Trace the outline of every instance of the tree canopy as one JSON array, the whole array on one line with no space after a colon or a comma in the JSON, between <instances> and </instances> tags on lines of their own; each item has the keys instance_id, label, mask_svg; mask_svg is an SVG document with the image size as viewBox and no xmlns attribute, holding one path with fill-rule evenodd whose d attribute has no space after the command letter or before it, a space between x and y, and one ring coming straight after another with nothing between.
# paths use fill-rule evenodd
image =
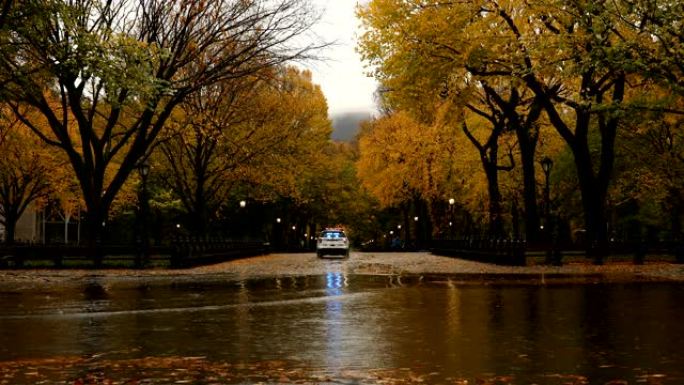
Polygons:
<instances>
[{"instance_id":1,"label":"tree canopy","mask_svg":"<svg viewBox=\"0 0 684 385\"><path fill-rule=\"evenodd\" d=\"M472 114L491 122L491 133L516 132L517 144L513 155L521 160L524 179L525 215L529 217L535 210L537 174L534 165L543 156L535 151L542 125L552 127L564 142L572 155L589 247L607 242L607 206L610 185L615 181L616 137L630 133L628 118L650 113L665 115L682 114L675 104L681 81L681 4L661 1L631 2L574 2L547 0L531 3L490 0L463 2L374 0L358 8L358 13L366 30L361 39L359 48L375 76L382 84L384 105L394 113L405 111L419 121L430 121L435 116L434 99L438 95L455 109L452 119L466 127ZM506 137L494 135L489 139L490 148L471 141L483 154L483 168L497 164L496 145ZM498 191L489 189L490 226L497 218ZM488 184L497 186L493 170ZM534 226L534 218L528 218L527 227ZM651 92L655 87L671 91Z\"/></svg>"},{"instance_id":2,"label":"tree canopy","mask_svg":"<svg viewBox=\"0 0 684 385\"><path fill-rule=\"evenodd\" d=\"M303 0L215 1L157 1L137 0L114 2L95 0L64 1L52 0L19 1L10 11L3 31L0 61L0 80L3 85L2 96L22 122L44 141L66 154L80 184L93 237L98 238L99 229L116 195L139 162L148 156L170 116L183 101L210 85L230 79L239 79L291 60L306 57L321 44L306 42L305 36L316 17L313 9ZM39 112L46 125L38 124L21 111L22 104L29 105Z\"/></svg>"}]
</instances>

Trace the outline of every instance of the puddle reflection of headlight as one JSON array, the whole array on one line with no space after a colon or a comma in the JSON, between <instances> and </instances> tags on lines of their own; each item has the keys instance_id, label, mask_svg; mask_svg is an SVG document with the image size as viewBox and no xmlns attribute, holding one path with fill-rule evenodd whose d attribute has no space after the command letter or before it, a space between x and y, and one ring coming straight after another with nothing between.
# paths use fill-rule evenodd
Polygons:
<instances>
[{"instance_id":1,"label":"puddle reflection of headlight","mask_svg":"<svg viewBox=\"0 0 684 385\"><path fill-rule=\"evenodd\" d=\"M327 289L340 289L343 287L345 278L343 273L338 272L328 272L326 276L326 285Z\"/></svg>"}]
</instances>

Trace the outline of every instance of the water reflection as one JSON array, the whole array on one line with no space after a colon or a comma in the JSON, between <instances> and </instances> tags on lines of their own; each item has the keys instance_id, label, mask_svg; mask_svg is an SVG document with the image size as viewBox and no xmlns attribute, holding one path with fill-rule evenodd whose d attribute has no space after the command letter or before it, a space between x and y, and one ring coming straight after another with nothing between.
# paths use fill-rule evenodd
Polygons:
<instances>
[{"instance_id":1,"label":"water reflection","mask_svg":"<svg viewBox=\"0 0 684 385\"><path fill-rule=\"evenodd\" d=\"M99 317L83 317L79 323L77 335L89 334L91 338L80 340L83 354L88 355L93 355L101 352L101 346L107 345L107 339L112 337L107 330L107 321ZM96 279L92 279L86 283L83 289L84 313L97 313L108 310L109 305L109 296L104 286Z\"/></svg>"},{"instance_id":2,"label":"water reflection","mask_svg":"<svg viewBox=\"0 0 684 385\"><path fill-rule=\"evenodd\" d=\"M344 275L340 272L328 272L326 275L326 295L334 297L325 303L326 347L326 367L336 367L340 365L340 358L338 354L342 347L343 339L347 332L345 329L348 324L343 322L343 304L339 297L343 293L344 281L345 283Z\"/></svg>"},{"instance_id":3,"label":"water reflection","mask_svg":"<svg viewBox=\"0 0 684 385\"><path fill-rule=\"evenodd\" d=\"M251 342L250 336L252 335L251 330L252 321L250 311L250 307L246 306L240 306L236 309L235 318L235 322L237 331L237 344L240 357L241 356L245 356L249 354L249 346ZM250 301L249 291L242 280L237 293L237 301L241 304L248 304Z\"/></svg>"},{"instance_id":4,"label":"water reflection","mask_svg":"<svg viewBox=\"0 0 684 385\"><path fill-rule=\"evenodd\" d=\"M665 374L662 383L684 384L684 351L684 328L679 324L684 317L684 287L672 284L549 286L459 286L448 281L434 282L410 278L355 276L333 271L323 276L293 277L253 281L164 283L141 286L105 285L95 279L82 287L42 292L0 293L0 361L31 358L106 354L124 358L159 356L201 356L220 362L259 362L269 360L293 360L337 373L353 368L410 368L423 373L433 373L443 383L449 378L480 378L485 374L513 376L517 383L555 384L559 374L588 376L590 383L602 384L616 378L634 382L649 374Z\"/></svg>"},{"instance_id":5,"label":"water reflection","mask_svg":"<svg viewBox=\"0 0 684 385\"><path fill-rule=\"evenodd\" d=\"M336 295L340 294L341 290L340 289L344 286L346 286L346 279L344 274L340 272L328 272L326 275L326 287L328 290L329 295Z\"/></svg>"}]
</instances>

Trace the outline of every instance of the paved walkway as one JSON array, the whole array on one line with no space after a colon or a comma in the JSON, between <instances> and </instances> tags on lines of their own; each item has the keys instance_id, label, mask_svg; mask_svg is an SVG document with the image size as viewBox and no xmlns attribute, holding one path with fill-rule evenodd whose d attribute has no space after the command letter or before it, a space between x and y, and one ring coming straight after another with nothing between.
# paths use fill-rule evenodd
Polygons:
<instances>
[{"instance_id":1,"label":"paved walkway","mask_svg":"<svg viewBox=\"0 0 684 385\"><path fill-rule=\"evenodd\" d=\"M472 283L509 281L560 282L564 283L605 281L614 282L673 281L684 282L684 265L664 263L649 263L638 266L627 263L612 263L601 266L586 264L567 264L561 267L541 266L514 267L493 265L446 257L432 255L424 252L412 253L366 253L352 252L350 259L318 259L314 253L290 254L274 254L237 260L213 265L179 270L14 270L0 271L0 288L39 287L45 285L62 285L95 278L106 281L139 281L163 279L180 280L215 279L244 279L286 276L320 275L332 272L342 272L347 274L392 275L425 275L431 277L448 277L459 282Z\"/></svg>"}]
</instances>

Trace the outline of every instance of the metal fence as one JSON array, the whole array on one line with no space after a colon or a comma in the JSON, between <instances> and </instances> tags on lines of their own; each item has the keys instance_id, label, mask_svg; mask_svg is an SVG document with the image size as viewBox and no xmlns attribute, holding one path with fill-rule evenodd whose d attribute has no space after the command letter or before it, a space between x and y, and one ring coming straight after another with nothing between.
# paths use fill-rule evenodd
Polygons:
<instances>
[{"instance_id":1,"label":"metal fence","mask_svg":"<svg viewBox=\"0 0 684 385\"><path fill-rule=\"evenodd\" d=\"M0 269L51 268L149 268L153 267L180 268L186 268L206 264L217 263L234 259L265 254L269 252L268 245L258 241L237 241L221 238L184 237L175 239L170 246L156 246L146 247L141 244L133 245L108 245L86 246L19 244L8 246L0 246Z\"/></svg>"},{"instance_id":2,"label":"metal fence","mask_svg":"<svg viewBox=\"0 0 684 385\"><path fill-rule=\"evenodd\" d=\"M526 241L517 239L491 239L469 238L454 240L436 240L432 242L431 253L441 255L452 256L484 262L505 265L514 265L521 266L526 264Z\"/></svg>"},{"instance_id":3,"label":"metal fence","mask_svg":"<svg viewBox=\"0 0 684 385\"><path fill-rule=\"evenodd\" d=\"M170 257L170 266L174 268L182 268L221 262L233 259L266 254L269 253L269 246L262 241L238 241L222 238L209 238L185 237L174 240Z\"/></svg>"},{"instance_id":4,"label":"metal fence","mask_svg":"<svg viewBox=\"0 0 684 385\"><path fill-rule=\"evenodd\" d=\"M643 264L649 259L654 259L679 263L684 263L684 242L672 241L625 241L617 242L611 241L600 247L596 245L589 247L584 244L570 244L547 242L528 243L524 240L514 239L466 237L461 239L449 240L436 240L432 242L431 252L435 254L449 256L456 256L460 258L504 265L526 265L530 258L537 260L541 258L545 264L562 265L571 255L575 261L579 258L590 261L595 264L603 264L606 259L624 261L630 261L635 264Z\"/></svg>"}]
</instances>

